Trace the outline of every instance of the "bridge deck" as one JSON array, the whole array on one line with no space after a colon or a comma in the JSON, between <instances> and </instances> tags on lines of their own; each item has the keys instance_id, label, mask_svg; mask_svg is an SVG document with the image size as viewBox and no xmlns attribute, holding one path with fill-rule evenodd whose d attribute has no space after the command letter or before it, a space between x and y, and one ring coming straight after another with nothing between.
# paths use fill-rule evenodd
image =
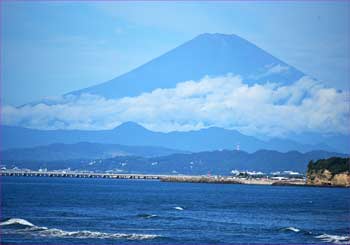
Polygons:
<instances>
[{"instance_id":1,"label":"bridge deck","mask_svg":"<svg viewBox=\"0 0 350 245\"><path fill-rule=\"evenodd\" d=\"M136 174L124 174L102 173L96 173L74 172L57 172L49 171L45 172L37 171L16 171L10 170L12 171L0 171L0 176L23 176L44 177L56 177L77 178L102 178L123 179L159 179L163 177L166 177L166 175L158 175Z\"/></svg>"}]
</instances>

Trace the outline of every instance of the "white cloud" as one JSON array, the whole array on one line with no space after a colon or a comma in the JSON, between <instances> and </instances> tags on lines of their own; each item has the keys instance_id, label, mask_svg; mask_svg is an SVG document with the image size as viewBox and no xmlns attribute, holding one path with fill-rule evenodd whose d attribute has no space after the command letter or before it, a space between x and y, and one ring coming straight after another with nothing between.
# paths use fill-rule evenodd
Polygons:
<instances>
[{"instance_id":1,"label":"white cloud","mask_svg":"<svg viewBox=\"0 0 350 245\"><path fill-rule=\"evenodd\" d=\"M330 133L347 133L350 115L349 110L349 91L339 91L325 87L317 81L304 77L289 86L283 86L273 83L262 85L256 84L251 86L245 85L240 76L228 75L220 77L205 77L198 82L190 81L179 83L175 88L165 89L157 89L149 93L144 93L135 97L126 97L119 99L107 99L101 96L86 94L79 96L67 96L61 99L59 103L48 105L44 104L28 105L19 108L8 106L3 107L3 124L45 129L111 129L126 121L135 121L154 131L195 130L210 126L216 126L236 129L249 135L262 134L273 136L282 135L289 132L302 132L306 131Z\"/></svg>"}]
</instances>

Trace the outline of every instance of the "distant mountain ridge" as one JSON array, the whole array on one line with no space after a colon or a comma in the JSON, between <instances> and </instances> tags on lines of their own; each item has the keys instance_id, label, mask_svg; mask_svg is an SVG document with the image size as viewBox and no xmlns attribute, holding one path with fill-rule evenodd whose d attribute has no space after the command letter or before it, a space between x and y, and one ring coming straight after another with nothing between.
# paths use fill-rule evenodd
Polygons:
<instances>
[{"instance_id":1,"label":"distant mountain ridge","mask_svg":"<svg viewBox=\"0 0 350 245\"><path fill-rule=\"evenodd\" d=\"M11 149L3 151L1 151L1 160L25 161L29 160L44 161L53 161L79 159L102 159L120 156L129 156L133 155L145 157L155 157L169 155L177 153L185 153L185 151L176 150L163 147L141 146L130 146L115 144L104 144L96 143L81 142L73 144L66 144L58 143L28 148Z\"/></svg>"},{"instance_id":2,"label":"distant mountain ridge","mask_svg":"<svg viewBox=\"0 0 350 245\"><path fill-rule=\"evenodd\" d=\"M150 131L135 123L131 122L127 122L119 126L112 130L88 131L78 130L39 130L15 127L7 126L2 126L1 131L1 146L3 150L14 148L23 148L48 145L56 143L73 144L81 142L85 142L107 144L116 144L132 146L137 146L144 145L156 147L164 147L177 150L194 152L224 149L236 149L238 144L241 150L249 152L253 152L263 149L284 152L295 150L302 152L315 150L338 151L338 149L334 149L325 144L317 144L313 145L297 143L297 142L285 139L272 139L268 141L263 141L251 136L244 135L234 130L230 130L214 127L196 131L163 133Z\"/></svg>"},{"instance_id":3,"label":"distant mountain ridge","mask_svg":"<svg viewBox=\"0 0 350 245\"><path fill-rule=\"evenodd\" d=\"M119 156L107 159L84 159L53 161L39 161L31 160L21 161L5 160L0 163L8 168L18 167L36 170L40 168L46 168L50 170L64 169L98 171L111 171L123 173L163 174L187 174L192 175L205 174L209 173L214 174L229 175L232 170L261 171L265 173L290 170L305 173L309 161L337 156L338 158L347 156L343 154L321 151L315 151L304 153L294 151L283 153L275 151L261 150L253 153L249 153L242 151L233 151L223 150L221 151L209 151L196 153L180 154L174 154L166 156L148 158L137 156Z\"/></svg>"}]
</instances>

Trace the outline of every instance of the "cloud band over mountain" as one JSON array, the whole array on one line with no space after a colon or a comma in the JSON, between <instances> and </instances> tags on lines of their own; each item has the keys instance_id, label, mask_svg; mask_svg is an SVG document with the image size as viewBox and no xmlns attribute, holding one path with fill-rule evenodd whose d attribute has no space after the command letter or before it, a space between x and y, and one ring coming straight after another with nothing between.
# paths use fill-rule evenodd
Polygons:
<instances>
[{"instance_id":1,"label":"cloud band over mountain","mask_svg":"<svg viewBox=\"0 0 350 245\"><path fill-rule=\"evenodd\" d=\"M2 112L3 124L43 129L111 129L126 121L134 121L152 130L159 131L182 131L199 129L204 127L215 126L235 129L250 135L259 134L270 136L279 136L289 133L313 132L332 133L349 133L348 125L350 116L349 107L349 91L340 91L326 87L317 81L305 76L289 86L271 82L251 85L246 84L240 76L229 74L224 76L212 77L206 76L198 81L187 81L179 83L173 88L158 89L132 97L125 97L117 99L108 99L102 96L89 94L75 95L68 95L49 102L19 107L4 106Z\"/></svg>"}]
</instances>

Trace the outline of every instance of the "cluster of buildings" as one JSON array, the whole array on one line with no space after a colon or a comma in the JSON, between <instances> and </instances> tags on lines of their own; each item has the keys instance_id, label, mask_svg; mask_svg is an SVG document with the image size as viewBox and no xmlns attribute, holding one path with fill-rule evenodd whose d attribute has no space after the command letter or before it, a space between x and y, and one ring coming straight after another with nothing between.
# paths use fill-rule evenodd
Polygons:
<instances>
[{"instance_id":1,"label":"cluster of buildings","mask_svg":"<svg viewBox=\"0 0 350 245\"><path fill-rule=\"evenodd\" d=\"M232 176L237 178L250 179L259 179L264 178L274 180L279 180L298 179L304 179L305 175L301 173L293 171L280 171L268 173L264 173L259 171L258 172L254 171L246 171L232 170L231 173Z\"/></svg>"}]
</instances>

